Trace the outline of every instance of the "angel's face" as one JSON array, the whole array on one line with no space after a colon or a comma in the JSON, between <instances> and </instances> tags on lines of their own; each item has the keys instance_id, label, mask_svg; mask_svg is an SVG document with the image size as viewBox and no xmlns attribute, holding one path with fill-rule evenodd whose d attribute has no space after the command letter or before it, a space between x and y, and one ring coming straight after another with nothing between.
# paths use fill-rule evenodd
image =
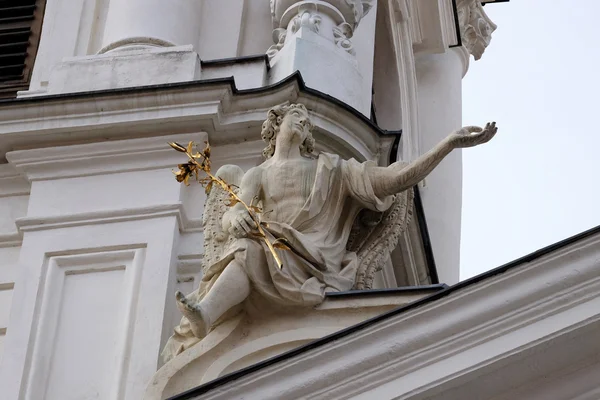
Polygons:
<instances>
[{"instance_id":1,"label":"angel's face","mask_svg":"<svg viewBox=\"0 0 600 400\"><path fill-rule=\"evenodd\" d=\"M294 107L286 112L281 122L280 129L277 139L286 140L290 140L299 144L303 143L309 133L310 125L308 113L305 109L298 107Z\"/></svg>"}]
</instances>

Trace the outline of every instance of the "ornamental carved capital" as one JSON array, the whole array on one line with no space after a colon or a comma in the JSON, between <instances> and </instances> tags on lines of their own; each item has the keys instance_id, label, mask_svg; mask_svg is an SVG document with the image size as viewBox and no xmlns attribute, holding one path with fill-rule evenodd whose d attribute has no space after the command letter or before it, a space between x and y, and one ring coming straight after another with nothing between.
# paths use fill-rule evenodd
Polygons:
<instances>
[{"instance_id":1,"label":"ornamental carved capital","mask_svg":"<svg viewBox=\"0 0 600 400\"><path fill-rule=\"evenodd\" d=\"M485 12L479 0L459 0L457 3L457 10L461 36L463 45L476 60L480 59L491 40L491 36L498 26L493 23Z\"/></svg>"},{"instance_id":2,"label":"ornamental carved capital","mask_svg":"<svg viewBox=\"0 0 600 400\"><path fill-rule=\"evenodd\" d=\"M368 13L373 4L374 0L306 0L302 1L292 0L270 0L270 6L274 30L273 35L274 44L267 51L269 58L273 58L283 47L288 39L304 29L315 33L328 40L337 47L353 55L354 51L350 40L363 17Z\"/></svg>"}]
</instances>

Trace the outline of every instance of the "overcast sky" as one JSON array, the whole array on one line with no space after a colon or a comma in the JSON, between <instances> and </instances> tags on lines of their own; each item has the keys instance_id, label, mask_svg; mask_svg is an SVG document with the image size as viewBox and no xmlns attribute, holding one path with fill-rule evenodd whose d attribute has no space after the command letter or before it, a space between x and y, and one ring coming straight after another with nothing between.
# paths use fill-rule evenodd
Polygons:
<instances>
[{"instance_id":1,"label":"overcast sky","mask_svg":"<svg viewBox=\"0 0 600 400\"><path fill-rule=\"evenodd\" d=\"M487 5L485 10L498 27L481 60L471 62L469 71L463 80L463 125L481 125L490 120L496 120L500 131L491 142L483 146L463 151L464 171L461 259L461 280L473 276L600 224L600 99L600 49L597 17L600 12L599 0L513 0L509 2Z\"/></svg>"}]
</instances>

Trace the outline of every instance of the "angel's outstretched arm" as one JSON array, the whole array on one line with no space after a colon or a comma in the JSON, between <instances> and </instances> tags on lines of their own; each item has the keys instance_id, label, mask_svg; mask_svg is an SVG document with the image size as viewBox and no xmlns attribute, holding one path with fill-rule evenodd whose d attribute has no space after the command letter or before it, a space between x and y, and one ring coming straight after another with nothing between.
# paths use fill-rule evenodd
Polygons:
<instances>
[{"instance_id":1,"label":"angel's outstretched arm","mask_svg":"<svg viewBox=\"0 0 600 400\"><path fill-rule=\"evenodd\" d=\"M395 194L401 192L410 188L422 180L454 149L475 146L489 141L495 134L497 130L494 122L487 124L484 129L474 126L465 127L451 134L439 143L432 149L410 164L395 163L387 167L372 167L368 169L369 178L372 183L375 194L379 197Z\"/></svg>"}]
</instances>

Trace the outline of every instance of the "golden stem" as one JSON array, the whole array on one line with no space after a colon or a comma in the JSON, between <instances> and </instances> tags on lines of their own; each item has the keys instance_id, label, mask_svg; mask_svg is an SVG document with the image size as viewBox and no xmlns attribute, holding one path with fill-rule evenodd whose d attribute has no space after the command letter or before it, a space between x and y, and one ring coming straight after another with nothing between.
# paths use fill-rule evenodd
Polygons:
<instances>
[{"instance_id":1,"label":"golden stem","mask_svg":"<svg viewBox=\"0 0 600 400\"><path fill-rule=\"evenodd\" d=\"M283 265L281 260L277 254L273 244L271 243L262 227L260 222L251 209L235 192L231 190L228 184L220 178L214 176L205 168L187 151L185 153L193 164L202 170L212 181L217 183L226 191L238 202L243 205L256 225L258 231L261 235L261 237L269 249L279 269L282 269ZM206 157L201 154L201 155L206 162Z\"/></svg>"}]
</instances>

